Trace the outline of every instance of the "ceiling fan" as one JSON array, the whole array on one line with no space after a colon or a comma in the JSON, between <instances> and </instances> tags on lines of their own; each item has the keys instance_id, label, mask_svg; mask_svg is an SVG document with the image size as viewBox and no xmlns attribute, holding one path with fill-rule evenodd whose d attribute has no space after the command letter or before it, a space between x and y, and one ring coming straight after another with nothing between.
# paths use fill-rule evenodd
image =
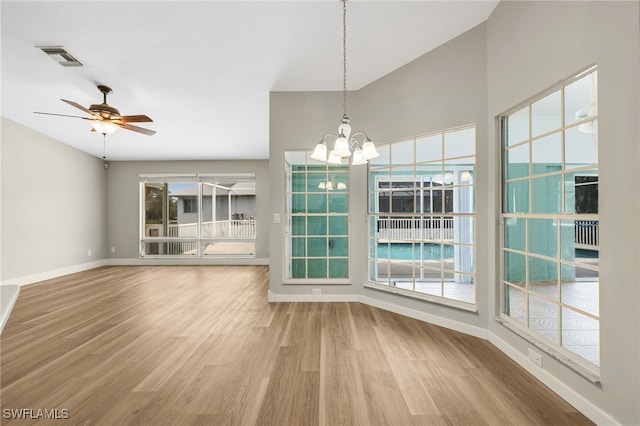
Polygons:
<instances>
[{"instance_id":1,"label":"ceiling fan","mask_svg":"<svg viewBox=\"0 0 640 426\"><path fill-rule=\"evenodd\" d=\"M92 131L105 135L112 134L116 129L121 128L151 136L157 132L155 131L128 124L134 122L152 122L153 120L145 115L129 115L125 116L121 115L117 109L107 104L107 94L111 93L112 89L104 85L97 85L98 90L103 93L103 103L99 104L93 104L88 109L75 102L69 100L61 99L62 101L75 107L91 115L91 117L86 117L52 113L42 112L36 112L34 113L49 115L79 118L89 121L92 126Z\"/></svg>"}]
</instances>

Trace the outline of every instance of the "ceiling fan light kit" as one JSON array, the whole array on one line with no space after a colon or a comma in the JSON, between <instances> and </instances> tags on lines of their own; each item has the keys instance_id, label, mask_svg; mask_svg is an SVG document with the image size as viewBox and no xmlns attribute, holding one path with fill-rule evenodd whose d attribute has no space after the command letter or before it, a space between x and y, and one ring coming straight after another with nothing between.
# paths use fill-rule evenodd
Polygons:
<instances>
[{"instance_id":1,"label":"ceiling fan light kit","mask_svg":"<svg viewBox=\"0 0 640 426\"><path fill-rule=\"evenodd\" d=\"M350 121L347 115L347 85L346 80L347 70L346 65L347 61L346 54L346 0L341 0L343 4L343 47L342 51L343 55L343 115L337 134L327 133L316 146L311 156L312 159L331 164L342 164L351 157L351 165L358 165L367 164L369 160L379 157L379 154L375 146L365 132L359 131L352 134L351 131ZM334 146L332 150L328 152L326 140L329 137L335 138Z\"/></svg>"}]
</instances>

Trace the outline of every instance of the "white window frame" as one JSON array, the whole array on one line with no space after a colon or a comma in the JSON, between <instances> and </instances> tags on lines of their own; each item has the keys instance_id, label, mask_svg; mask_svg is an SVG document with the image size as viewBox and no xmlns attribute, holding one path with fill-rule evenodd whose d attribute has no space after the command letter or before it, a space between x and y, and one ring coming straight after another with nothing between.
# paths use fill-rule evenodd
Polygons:
<instances>
[{"instance_id":1,"label":"white window frame","mask_svg":"<svg viewBox=\"0 0 640 426\"><path fill-rule=\"evenodd\" d=\"M588 221L599 221L599 214L579 214L566 212L564 173L577 173L598 170L598 164L566 169L565 165L564 148L565 140L564 135L565 131L585 124L597 125L597 115L573 122L569 124L565 123L565 109L564 88L598 70L594 66L560 83L500 115L500 128L499 132L501 173L500 248L499 288L500 302L497 320L511 330L520 335L544 352L549 354L594 383L598 382L599 366L562 346L563 333L562 316L563 309L568 309L594 320L600 321L599 316L562 302L561 291L562 264L571 265L599 273L599 267L570 261L562 258L560 251L561 243L560 225L565 221L583 220ZM532 137L531 129L532 117L529 111L529 135L527 139L509 146L510 148L529 143L529 172L527 176L507 179L505 173L506 164L505 159L505 125L507 117L527 107L531 108L534 103L559 90L561 98L561 124L559 128ZM525 256L525 269L524 276L528 283L528 269L529 259L534 258L558 263L558 295L556 299L530 291L526 282L524 287L508 282L505 277L505 255L508 251ZM516 320L505 312L506 301L505 284L525 293L525 307L527 324L529 319L529 295L533 295L537 298L558 306L558 343L552 341L539 332ZM562 153L562 166L560 170L544 174L532 174L532 142L560 132ZM531 211L533 194L531 181L536 178L560 175L561 189L561 197L560 204L563 212L549 213L535 213ZM556 220L558 224L557 241L557 257L552 257L530 252L528 224L530 219ZM528 196L529 212L506 212L506 182L522 181L527 179L529 183ZM505 246L505 223L515 219L525 220L525 232L524 251L515 250Z\"/></svg>"},{"instance_id":2,"label":"white window frame","mask_svg":"<svg viewBox=\"0 0 640 426\"><path fill-rule=\"evenodd\" d=\"M375 212L370 211L372 193L377 192L379 182L394 180L392 172L390 176L376 176L375 181L371 183L371 170L378 167L374 164L369 163L368 168L367 179L368 183L367 222L367 245L368 249L367 270L367 279L365 287L406 296L477 313L477 254L473 254L473 273L446 270L447 272L460 273L471 277L473 284L473 302L444 297L447 280L443 276L445 270L441 269L441 296L393 286L388 283L384 284L371 280L372 261L375 269L375 275L377 279L377 255L371 255L372 251L377 251L377 247L371 247L372 241L377 242L375 235L371 235L373 225L371 221L384 216L388 216L424 219L434 217L458 217L471 218L474 224L472 234L472 243L458 243L450 245L461 247L467 246L477 250L476 238L477 216L477 211L475 207L475 193L476 183L474 178L471 186L473 193L473 213L447 213L443 199L442 212L383 213L379 211L379 196L375 194ZM414 148L413 161L409 163L393 163L388 165L389 168L406 166L414 168L414 174L410 179L408 175L404 180L409 181L414 181L414 190L418 190L415 185L416 177L416 167L423 164L431 164L440 166L444 183L447 161L459 158L468 159L470 155L449 158L445 156L445 137L447 133L470 129L476 129L475 124L471 124L393 141L378 145L381 147L414 140ZM416 158L416 141L423 138L436 136L440 135L442 146L440 159L421 162ZM473 163L474 167L474 177L477 164L474 145ZM419 259L414 259L411 266L414 270L416 266L422 266L415 263ZM412 282L415 287L416 277L413 273ZM447 186L442 187L444 197ZM447 245L442 241L441 250ZM395 262L389 260L389 268ZM403 181L401 174L398 181ZM421 184L425 179L420 179Z\"/></svg>"},{"instance_id":3,"label":"white window frame","mask_svg":"<svg viewBox=\"0 0 640 426\"><path fill-rule=\"evenodd\" d=\"M242 179L256 180L256 173L220 173L216 174L139 174L139 257L164 259L179 258L255 258L257 253L247 254L207 254L204 250L209 243L232 240L239 242L249 242L256 243L257 229L257 224L255 220L252 232L253 236L239 238L209 237L202 234L203 211L202 213L203 185L213 179ZM195 222L195 235L176 237L163 236L159 237L151 237L146 235L145 222L145 185L152 182L165 183L172 183L183 182L197 184L197 195L195 199L197 211L189 214L197 214L197 222ZM186 244L194 248L194 252L190 254L154 254L146 253L145 248L147 243L164 243Z\"/></svg>"},{"instance_id":4,"label":"white window frame","mask_svg":"<svg viewBox=\"0 0 640 426\"><path fill-rule=\"evenodd\" d=\"M289 208L292 204L293 189L291 188L292 180L288 175L293 173L287 169L286 158L287 154L305 155L305 165L320 166L324 164L310 158L312 151L291 149L284 152L284 180L285 184L284 191L284 210L285 214L283 232L283 251L282 255L283 263L283 284L301 284L308 285L319 284L338 285L351 284L351 264L350 260L351 248L351 241L350 196L350 186L343 190L348 202L347 211L343 213L307 213L292 213ZM293 227L292 220L293 216L307 218L316 216L337 217L345 217L347 222L347 235L335 234L335 236L347 239L347 255L334 257L347 260L347 278L316 278L312 277L292 278L292 263L294 258L291 253L292 233ZM347 173L347 182L351 181L349 165L344 165L340 173ZM319 194L319 192L310 192L306 191L301 192L296 190L295 194L305 194L306 203L308 203L308 194ZM327 260L327 275L329 275L329 262L331 258L327 249L327 256L323 258ZM296 257L296 259L317 259L309 256L305 249L305 257ZM326 172L330 176L332 166L325 164ZM329 226L327 222L327 240L330 240ZM304 233L305 238L311 234ZM305 268L306 273L309 270Z\"/></svg>"}]
</instances>

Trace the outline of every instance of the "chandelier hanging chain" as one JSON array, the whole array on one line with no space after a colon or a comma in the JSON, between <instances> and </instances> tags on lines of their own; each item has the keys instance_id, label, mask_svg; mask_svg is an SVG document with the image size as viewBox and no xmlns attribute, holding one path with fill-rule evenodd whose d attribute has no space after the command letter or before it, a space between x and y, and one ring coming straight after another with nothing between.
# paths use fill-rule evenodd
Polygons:
<instances>
[{"instance_id":1,"label":"chandelier hanging chain","mask_svg":"<svg viewBox=\"0 0 640 426\"><path fill-rule=\"evenodd\" d=\"M347 39L346 4L347 0L339 0L342 2L343 16L342 24L344 29L342 33L343 39L342 51L343 55L343 115L339 126L337 134L331 133L327 133L317 144L313 152L310 157L315 160L332 164L341 164L350 157L352 157L351 164L356 165L367 164L368 160L376 158L380 155L374 145L365 132L359 131L352 133L350 121L347 115L347 58L346 37ZM335 138L333 148L329 152L326 141L327 136ZM344 189L347 187L341 188L339 185L338 189Z\"/></svg>"},{"instance_id":2,"label":"chandelier hanging chain","mask_svg":"<svg viewBox=\"0 0 640 426\"><path fill-rule=\"evenodd\" d=\"M347 115L347 70L346 47L346 1L348 0L343 0L343 114L345 118Z\"/></svg>"}]
</instances>

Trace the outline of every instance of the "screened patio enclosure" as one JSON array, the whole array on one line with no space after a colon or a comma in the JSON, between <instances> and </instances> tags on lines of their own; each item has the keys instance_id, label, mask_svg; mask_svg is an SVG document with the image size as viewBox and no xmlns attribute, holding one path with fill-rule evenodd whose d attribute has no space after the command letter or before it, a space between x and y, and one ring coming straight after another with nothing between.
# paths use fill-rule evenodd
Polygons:
<instances>
[{"instance_id":1,"label":"screened patio enclosure","mask_svg":"<svg viewBox=\"0 0 640 426\"><path fill-rule=\"evenodd\" d=\"M236 175L232 176L220 175L199 175L195 176L141 176L141 203L144 207L141 214L141 235L140 253L142 257L155 256L199 257L206 256L222 257L233 256L255 256L256 221L255 182L255 175Z\"/></svg>"}]
</instances>

